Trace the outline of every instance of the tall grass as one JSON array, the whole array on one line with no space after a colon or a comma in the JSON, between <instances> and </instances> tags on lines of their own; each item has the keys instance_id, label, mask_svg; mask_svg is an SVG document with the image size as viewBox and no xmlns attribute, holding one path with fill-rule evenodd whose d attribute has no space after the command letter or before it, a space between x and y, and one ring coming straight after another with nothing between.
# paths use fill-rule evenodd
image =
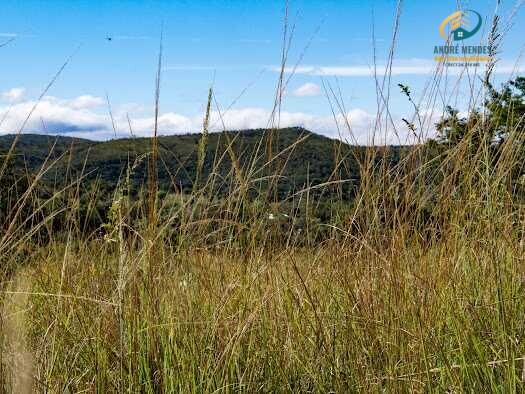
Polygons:
<instances>
[{"instance_id":1,"label":"tall grass","mask_svg":"<svg viewBox=\"0 0 525 394\"><path fill-rule=\"evenodd\" d=\"M496 159L488 153L491 141L480 130L491 128L490 120L470 125L465 137L456 144L423 144L426 120L408 89L404 91L414 109L413 120L406 123L420 142L403 150L401 159L393 164L389 147L369 147L364 154L342 152L341 144L334 142L334 172L322 185L307 184L284 201L276 200L274 191L295 148L309 139L305 134L283 151L275 152L290 31L285 27L282 61L270 130L247 161L234 149L237 136L221 133L227 149L214 153L211 175L202 177L213 93L210 88L202 136L197 149L197 175L193 191L158 198L157 168L165 159L158 153L157 124L159 109L162 45L160 49L156 83L155 127L150 155L136 158L117 187L104 231L106 236L85 235L79 222L79 187L84 178L70 180L49 199L42 201L35 192L43 175L54 167L54 160L47 160L39 174L29 176L29 187L15 203L0 232L0 258L3 274L1 385L4 392L23 390L16 375L30 371L34 392L304 392L447 391L451 392L522 391L525 384L524 212L521 195L512 173L520 167L524 133L523 122L513 123ZM354 154L359 165L360 185L353 200L346 204L336 201L346 180L340 177L346 154ZM389 71L382 82L375 76L378 93L378 120L370 133L380 135L391 125L389 105L391 79ZM130 176L148 159L147 196L135 202L129 196ZM325 80L325 88L335 117L346 108L336 88ZM24 344L12 340L12 318L22 315ZM17 355L30 353L34 364L27 368L12 368ZM315 216L325 201L331 202L329 219L319 223ZM64 212L67 221L61 233L47 225ZM400 12L398 7L390 59L394 56ZM26 296L26 303L13 312L12 297ZM16 139L1 168L4 176L15 149ZM226 177L219 170L228 158L231 164ZM53 206L53 200L66 195L64 206ZM437 69L433 80L443 78L444 68ZM34 239L43 230L46 234L45 243ZM441 92L431 88L429 103ZM347 118L342 126L353 139ZM472 88L473 106L479 93ZM96 191L89 201L96 203Z\"/></svg>"}]
</instances>

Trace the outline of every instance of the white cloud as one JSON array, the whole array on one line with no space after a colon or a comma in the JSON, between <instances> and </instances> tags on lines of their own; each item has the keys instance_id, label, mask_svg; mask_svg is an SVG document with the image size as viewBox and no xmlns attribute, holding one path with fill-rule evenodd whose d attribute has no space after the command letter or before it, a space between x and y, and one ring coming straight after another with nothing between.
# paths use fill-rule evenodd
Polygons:
<instances>
[{"instance_id":1,"label":"white cloud","mask_svg":"<svg viewBox=\"0 0 525 394\"><path fill-rule=\"evenodd\" d=\"M321 90L320 86L314 83L309 82L304 84L292 91L291 95L297 97L309 97L318 96L321 94Z\"/></svg>"},{"instance_id":2,"label":"white cloud","mask_svg":"<svg viewBox=\"0 0 525 394\"><path fill-rule=\"evenodd\" d=\"M65 99L49 96L44 97L39 103L23 131L37 133L62 134L100 140L114 138L115 134L111 120L104 105L106 101L99 97L88 95L84 95L71 99ZM317 115L309 113L287 111L283 109L279 117L274 119L274 125L281 127L291 127L300 126L314 132L334 138L340 138L352 143L366 144L375 143L407 143L407 137L411 134L399 119L393 120L400 135L399 140L391 127L381 131L380 138L372 137L376 116L362 109L352 109L347 114L334 117L330 115ZM235 108L221 114L216 111L211 111L210 126L211 131L252 129L269 127L272 113L269 109L254 107L246 108ZM133 111L129 113L133 134L137 136L151 136L154 128L154 117L143 113L140 107L132 104L114 106L113 112L117 137L130 137L127 113L129 109L137 109L139 113ZM160 135L182 134L192 132L200 132L202 128L203 114L189 116L173 112L164 112L159 115L158 130ZM0 106L0 118L5 118L0 125L0 134L13 133L18 132L28 114L36 103L33 99ZM347 128L350 124L351 133Z\"/></svg>"},{"instance_id":3,"label":"white cloud","mask_svg":"<svg viewBox=\"0 0 525 394\"><path fill-rule=\"evenodd\" d=\"M382 130L381 135L372 135L376 119L376 115L361 109L353 109L344 114L339 114L334 117L330 115L317 115L301 112L281 111L279 119L275 118L275 122L278 127L303 127L313 132L333 138L339 138L350 143L367 144L405 144L414 140L401 119L394 119L399 139L392 127L388 127L386 131ZM271 116L271 111L260 108L243 108L231 110L222 116L226 129L233 130L261 128L269 127ZM211 118L211 131L217 131L224 130L218 113L212 111ZM197 126L197 132L202 121L202 116L193 118L193 124Z\"/></svg>"},{"instance_id":4,"label":"white cloud","mask_svg":"<svg viewBox=\"0 0 525 394\"><path fill-rule=\"evenodd\" d=\"M9 90L1 93L1 96L3 100L8 102L10 103L14 103L18 102L22 100L25 94L25 89L23 88L13 88Z\"/></svg>"},{"instance_id":5,"label":"white cloud","mask_svg":"<svg viewBox=\"0 0 525 394\"><path fill-rule=\"evenodd\" d=\"M158 123L158 131L160 135L179 134L191 132L195 132L199 130L189 117L171 112L159 114ZM151 136L154 128L154 116L149 117L139 117L135 118L131 117L131 122L134 134L138 136ZM117 119L117 123L120 127L119 128L121 131L123 126L122 119ZM127 126L124 130L128 130Z\"/></svg>"},{"instance_id":6,"label":"white cloud","mask_svg":"<svg viewBox=\"0 0 525 394\"><path fill-rule=\"evenodd\" d=\"M430 75L437 71L438 66L450 75L458 75L464 71L465 67L444 67L433 60L419 59L401 59L388 68L383 64L377 64L374 71L374 65L327 66L319 65L307 65L295 67L286 67L284 72L289 74L293 73L298 75L321 76L356 77L373 77L374 73L378 76L383 76L388 73L392 75ZM494 72L496 74L508 74L525 71L525 64L517 64L505 61L497 63ZM483 73L485 69L485 62L481 62L479 68L469 67L470 70L477 70L476 73ZM270 66L269 69L274 72L281 72L281 66Z\"/></svg>"},{"instance_id":7,"label":"white cloud","mask_svg":"<svg viewBox=\"0 0 525 394\"><path fill-rule=\"evenodd\" d=\"M99 107L106 104L106 102L103 98L90 95L83 95L74 99L70 102L70 106L75 109L83 109L94 108Z\"/></svg>"},{"instance_id":8,"label":"white cloud","mask_svg":"<svg viewBox=\"0 0 525 394\"><path fill-rule=\"evenodd\" d=\"M370 77L374 75L374 70L373 66L360 65L358 66L300 66L296 68L290 67L285 68L285 72L288 73L302 74L314 76L329 76L352 77ZM427 64L429 65L407 66L393 66L391 72L392 75L425 75L430 74L433 70L433 64ZM385 75L385 71L386 69L384 65L376 65L376 73L379 77ZM277 66L270 69L275 72L280 72Z\"/></svg>"},{"instance_id":9,"label":"white cloud","mask_svg":"<svg viewBox=\"0 0 525 394\"><path fill-rule=\"evenodd\" d=\"M39 102L37 107L26 125L24 132L39 132L62 133L86 131L94 131L102 129L108 129L108 123L106 117L96 113L88 109L82 109L76 108L73 104L75 100L61 100L50 96L46 96ZM36 103L34 100L26 100L11 105L5 108L0 107L0 113L6 114L3 122L1 125L0 133L11 133L18 132L24 121Z\"/></svg>"}]
</instances>

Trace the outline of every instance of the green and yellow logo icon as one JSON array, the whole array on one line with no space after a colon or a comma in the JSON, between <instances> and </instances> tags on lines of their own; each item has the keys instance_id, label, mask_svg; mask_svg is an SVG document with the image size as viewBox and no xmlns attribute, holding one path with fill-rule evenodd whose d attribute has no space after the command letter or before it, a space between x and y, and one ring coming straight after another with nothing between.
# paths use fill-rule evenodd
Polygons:
<instances>
[{"instance_id":1,"label":"green and yellow logo icon","mask_svg":"<svg viewBox=\"0 0 525 394\"><path fill-rule=\"evenodd\" d=\"M445 33L445 29L448 24L450 24L450 32L454 41L460 41L468 38L472 36L477 33L480 28L482 23L482 19L480 14L475 11L471 10L466 10L469 12L465 12L460 10L450 15L441 23L439 31L442 36L447 40L447 36ZM472 17L476 18L477 22L475 26L472 30L468 30L471 24L469 18L473 19Z\"/></svg>"}]
</instances>

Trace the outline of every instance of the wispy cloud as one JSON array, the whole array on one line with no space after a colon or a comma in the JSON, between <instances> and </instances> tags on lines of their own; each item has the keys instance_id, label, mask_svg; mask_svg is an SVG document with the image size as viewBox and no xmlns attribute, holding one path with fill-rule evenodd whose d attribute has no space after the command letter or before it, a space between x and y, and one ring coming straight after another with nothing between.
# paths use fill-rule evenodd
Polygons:
<instances>
[{"instance_id":1,"label":"wispy cloud","mask_svg":"<svg viewBox=\"0 0 525 394\"><path fill-rule=\"evenodd\" d=\"M318 96L321 94L321 90L320 86L314 83L309 82L300 86L294 90L290 93L291 96L300 97L311 97Z\"/></svg>"},{"instance_id":2,"label":"wispy cloud","mask_svg":"<svg viewBox=\"0 0 525 394\"><path fill-rule=\"evenodd\" d=\"M357 65L355 66L300 66L296 68L290 67L285 68L285 73L291 73L308 75L313 76L328 76L351 77L369 77L374 75L374 67L367 65ZM393 66L391 70L392 75L402 75L406 74L411 75L423 75L431 73L433 69L432 64L427 65L407 66ZM386 67L383 65L378 65L376 68L377 75L384 75L386 72ZM271 70L275 72L280 72L280 68L272 65Z\"/></svg>"},{"instance_id":3,"label":"wispy cloud","mask_svg":"<svg viewBox=\"0 0 525 394\"><path fill-rule=\"evenodd\" d=\"M25 89L23 88L12 88L0 94L0 96L3 101L7 101L9 103L14 103L22 101L24 97L25 93Z\"/></svg>"},{"instance_id":4,"label":"wispy cloud","mask_svg":"<svg viewBox=\"0 0 525 394\"><path fill-rule=\"evenodd\" d=\"M374 75L374 67L371 65L330 66L305 65L296 68L290 67L285 67L285 73L292 73L313 76L361 77L370 77ZM416 60L401 61L389 68L385 64L380 64L375 67L375 73L379 76L383 76L387 73L394 75L430 75L435 72L439 64L437 62L415 59ZM508 74L525 71L525 64L515 64L503 61L497 64L494 70L495 74ZM464 67L447 67L447 73L454 75L458 75L464 71ZM270 66L269 69L274 72L281 72L280 66ZM478 70L484 70L484 64L482 61Z\"/></svg>"},{"instance_id":5,"label":"wispy cloud","mask_svg":"<svg viewBox=\"0 0 525 394\"><path fill-rule=\"evenodd\" d=\"M162 71L218 71L220 70L224 71L257 69L257 68L266 70L267 66L258 64L222 64L217 66L206 64L201 65L197 64L175 64L173 65L167 65L163 67Z\"/></svg>"},{"instance_id":6,"label":"wispy cloud","mask_svg":"<svg viewBox=\"0 0 525 394\"><path fill-rule=\"evenodd\" d=\"M26 32L19 33L15 32L0 32L0 38L6 38L10 39L21 38L34 38L35 36L36 35L29 32L26 31Z\"/></svg>"}]
</instances>

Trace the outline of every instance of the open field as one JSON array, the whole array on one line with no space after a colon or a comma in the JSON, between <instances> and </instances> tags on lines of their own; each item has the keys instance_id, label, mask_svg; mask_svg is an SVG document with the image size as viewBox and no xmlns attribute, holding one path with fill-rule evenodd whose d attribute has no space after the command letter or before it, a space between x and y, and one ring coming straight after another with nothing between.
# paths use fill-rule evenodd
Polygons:
<instances>
[{"instance_id":1,"label":"open field","mask_svg":"<svg viewBox=\"0 0 525 394\"><path fill-rule=\"evenodd\" d=\"M104 229L83 234L77 194L70 193L66 206L56 206L56 215L33 220L30 226L18 217L3 239L4 295L2 371L4 385L18 391L29 380L20 378L20 373L28 373L33 390L52 392L177 392L292 391L343 392L452 390L457 391L514 391L523 388L525 369L523 337L524 327L523 209L507 171L516 153L507 150L518 144L510 142L488 171L483 150L465 151L467 139L456 146L443 149L442 165L432 168L433 182L419 182L430 166L410 158L423 156L421 148L410 149L401 163L415 163L417 171L398 165L368 172L363 164L360 190L352 203L332 204L329 218L320 222L323 194L309 197L314 188L296 194L297 203L264 202L250 198L233 170L231 187L224 198L211 199L212 181L190 194L181 194L179 202L159 200L157 215L145 222L131 218L147 201L133 201L118 187ZM36 200L32 212L42 212L47 201ZM375 157L372 162L386 163Z\"/></svg>"},{"instance_id":2,"label":"open field","mask_svg":"<svg viewBox=\"0 0 525 394\"><path fill-rule=\"evenodd\" d=\"M152 263L153 278L147 280L136 271L146 263L147 254L129 253L119 275L119 254L101 245L70 246L55 245L33 257L26 288L17 288L32 293L25 307L30 309L24 314L30 335L35 387L43 391L147 391L175 392L294 391L422 391L429 389L461 391L517 391L522 389L525 367L523 337L524 328L523 252L503 238L473 241L458 234L457 238L425 250L396 241L395 249L378 254L364 248L358 250L334 251L333 247L265 253L255 250L249 255L236 256L222 252L173 253L162 248Z\"/></svg>"},{"instance_id":3,"label":"open field","mask_svg":"<svg viewBox=\"0 0 525 394\"><path fill-rule=\"evenodd\" d=\"M502 83L493 81L502 35L512 23L494 17L486 33L494 56L486 65L454 75L438 62L421 97L415 97L408 85L391 81L401 3L397 3L393 36L384 73L375 75L377 116L370 126L370 141L379 141L390 132L398 136L397 144L358 145L336 80L323 79L323 88L342 139L331 139L301 127L281 127L280 116L287 85L287 54L292 41L286 4L281 68L267 129L210 132L213 108L222 116L213 87L209 89L200 133L164 137L158 132L164 38L161 34L156 74L154 120L151 137L135 138L129 118L130 138L98 142L86 139L25 134L24 127L0 140L0 393L150 393L317 392L321 393L372 392L525 392L525 78L514 74ZM412 111L402 120L411 144L401 142L390 111L390 93L395 88ZM459 91L439 90L447 77L469 85L466 111L454 108ZM35 102L27 120L68 64L68 59ZM443 107L438 120L432 112L438 100ZM108 113L115 128L108 96Z\"/></svg>"}]
</instances>

